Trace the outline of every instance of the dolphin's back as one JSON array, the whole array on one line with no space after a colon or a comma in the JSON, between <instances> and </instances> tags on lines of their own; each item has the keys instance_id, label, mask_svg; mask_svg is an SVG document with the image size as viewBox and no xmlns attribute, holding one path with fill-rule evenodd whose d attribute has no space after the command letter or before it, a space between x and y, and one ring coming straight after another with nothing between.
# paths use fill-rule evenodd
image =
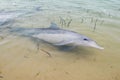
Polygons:
<instances>
[{"instance_id":1,"label":"dolphin's back","mask_svg":"<svg viewBox=\"0 0 120 80\"><path fill-rule=\"evenodd\" d=\"M69 43L69 41L72 41L73 39L77 39L78 38L78 34L74 33L76 32L61 29L53 28L14 28L9 31L12 33L13 33L17 34L21 36L31 37L40 39L41 40L45 41L52 44L56 44L67 43L65 42Z\"/></svg>"},{"instance_id":2,"label":"dolphin's back","mask_svg":"<svg viewBox=\"0 0 120 80\"><path fill-rule=\"evenodd\" d=\"M74 32L66 30L61 29L57 29L53 30L55 29L43 28L42 29L40 28L38 29L34 29L35 32L32 36L32 37L40 39L49 43L51 43L55 45L56 44L67 43L67 44L72 41L78 38L78 35Z\"/></svg>"}]
</instances>

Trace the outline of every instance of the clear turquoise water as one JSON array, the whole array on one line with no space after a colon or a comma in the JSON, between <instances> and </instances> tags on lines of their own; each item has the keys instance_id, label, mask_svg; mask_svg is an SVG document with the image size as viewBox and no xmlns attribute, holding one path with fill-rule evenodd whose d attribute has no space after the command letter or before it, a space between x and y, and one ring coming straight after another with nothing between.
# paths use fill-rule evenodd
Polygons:
<instances>
[{"instance_id":1,"label":"clear turquoise water","mask_svg":"<svg viewBox=\"0 0 120 80\"><path fill-rule=\"evenodd\" d=\"M11 11L32 12L36 12L31 14L33 14L33 16L35 13L45 17L43 18L49 20L50 20L47 24L51 23L49 22L51 21L55 21L56 19L53 20L54 17L57 17L57 21L59 20L59 16L66 18L71 18L76 22L82 22L83 18L85 22L89 23L93 20L94 22L97 18L99 21L99 23L105 22L108 23L118 24L119 26L120 20L119 22L120 18L120 1L118 0L87 0L4 0L0 0L0 12L5 11ZM92 25L94 24L90 24L88 25Z\"/></svg>"},{"instance_id":2,"label":"clear turquoise water","mask_svg":"<svg viewBox=\"0 0 120 80\"><path fill-rule=\"evenodd\" d=\"M33 9L39 7L40 7L41 10L42 8L42 12L47 11L52 14L52 13L55 14L65 14L66 12L66 16L69 12L73 17L73 15L78 17L80 16L89 17L93 16L92 17L107 17L111 16L112 17L120 18L120 1L118 0L91 0L93 1L89 0L0 0L0 10L28 10Z\"/></svg>"}]
</instances>

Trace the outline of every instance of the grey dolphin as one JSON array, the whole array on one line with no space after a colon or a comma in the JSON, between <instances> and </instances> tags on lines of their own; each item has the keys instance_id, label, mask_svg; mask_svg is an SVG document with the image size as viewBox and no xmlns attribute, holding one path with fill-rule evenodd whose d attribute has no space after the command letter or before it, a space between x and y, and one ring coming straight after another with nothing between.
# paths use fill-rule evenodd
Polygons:
<instances>
[{"instance_id":1,"label":"grey dolphin","mask_svg":"<svg viewBox=\"0 0 120 80\"><path fill-rule=\"evenodd\" d=\"M20 9L16 10L10 10L6 11L4 10L0 10L0 27L7 24L13 24L14 20L15 19L19 17L23 17L29 14L29 16L33 14L34 13L39 12L37 11L42 11L41 7L39 6L37 7L36 7L30 10L18 10Z\"/></svg>"},{"instance_id":2,"label":"grey dolphin","mask_svg":"<svg viewBox=\"0 0 120 80\"><path fill-rule=\"evenodd\" d=\"M76 46L85 46L92 47L100 49L104 49L105 48L101 47L98 45L97 44L95 41L86 36L73 31L61 29L54 23L51 23L50 27L46 28L28 28L30 29L26 28L20 28L12 29L11 32L16 32L23 36L28 36L39 39L46 42L56 46L61 46L68 45L73 47Z\"/></svg>"},{"instance_id":3,"label":"grey dolphin","mask_svg":"<svg viewBox=\"0 0 120 80\"><path fill-rule=\"evenodd\" d=\"M34 34L32 36L39 39L43 39L42 40L57 46L69 45L70 46L87 46L96 48L100 49L104 49L104 48L98 45L97 44L96 42L86 36L83 35L75 32L73 31L61 29L54 23L51 23L51 26L48 28L38 30L40 31L40 33Z\"/></svg>"}]
</instances>

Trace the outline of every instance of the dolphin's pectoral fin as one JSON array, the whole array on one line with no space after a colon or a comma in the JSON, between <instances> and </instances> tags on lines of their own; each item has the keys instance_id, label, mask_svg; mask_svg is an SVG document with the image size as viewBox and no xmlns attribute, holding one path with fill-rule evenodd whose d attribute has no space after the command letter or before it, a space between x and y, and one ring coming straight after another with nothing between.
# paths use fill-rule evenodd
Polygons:
<instances>
[{"instance_id":1,"label":"dolphin's pectoral fin","mask_svg":"<svg viewBox=\"0 0 120 80\"><path fill-rule=\"evenodd\" d=\"M68 51L73 49L77 46L73 46L63 45L64 46L59 46L59 49L64 51Z\"/></svg>"},{"instance_id":2,"label":"dolphin's pectoral fin","mask_svg":"<svg viewBox=\"0 0 120 80\"><path fill-rule=\"evenodd\" d=\"M60 50L62 50L66 51L71 50L76 47L73 43L72 39L71 41L62 41L56 44L53 45L57 46Z\"/></svg>"}]
</instances>

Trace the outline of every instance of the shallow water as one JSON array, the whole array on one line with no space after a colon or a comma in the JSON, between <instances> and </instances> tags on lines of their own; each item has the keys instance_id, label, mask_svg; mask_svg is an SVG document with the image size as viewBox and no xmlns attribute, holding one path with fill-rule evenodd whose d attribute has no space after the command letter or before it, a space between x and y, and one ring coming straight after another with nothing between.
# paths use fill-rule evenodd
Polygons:
<instances>
[{"instance_id":1,"label":"shallow water","mask_svg":"<svg viewBox=\"0 0 120 80\"><path fill-rule=\"evenodd\" d=\"M89 0L53 0L34 0L36 1L30 0L11 0L13 1L5 0L0 0L0 55L0 79L3 80L39 80L95 80L120 80L120 48L119 50L120 44L120 25L120 5L120 1L118 0L93 0L92 2ZM105 48L104 50L98 50L93 48L87 47L79 47L71 51L62 51L55 47L45 43L40 42L40 48L38 52L37 50L36 43L29 38L25 37L20 37L15 35L11 35L7 33L4 27L23 27L27 28L38 27L48 27L52 21L58 24L61 28L69 30L72 30L90 37L97 42L97 43ZM12 21L12 25L11 22L6 24L1 25L1 23L3 23L7 21ZM72 20L71 22L68 27L67 25L71 19ZM52 57L45 53L49 52L52 56ZM3 17L3 14L8 15L8 17ZM96 25L96 29L94 31L94 29Z\"/></svg>"}]
</instances>

